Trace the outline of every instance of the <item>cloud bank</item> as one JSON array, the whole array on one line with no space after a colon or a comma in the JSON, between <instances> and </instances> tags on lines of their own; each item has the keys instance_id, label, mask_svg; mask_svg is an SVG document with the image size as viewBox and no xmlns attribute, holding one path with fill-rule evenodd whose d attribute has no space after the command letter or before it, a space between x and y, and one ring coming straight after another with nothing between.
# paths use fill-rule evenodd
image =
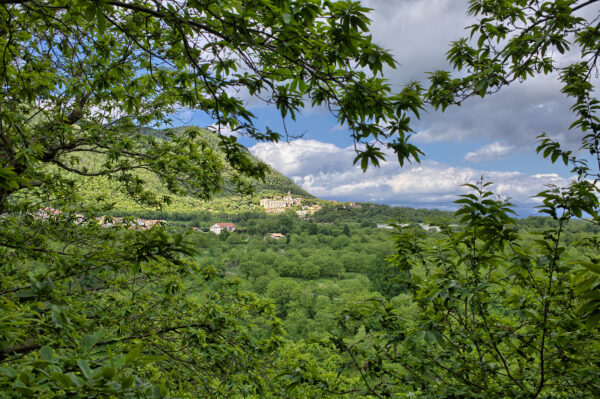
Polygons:
<instances>
[{"instance_id":1,"label":"cloud bank","mask_svg":"<svg viewBox=\"0 0 600 399\"><path fill-rule=\"evenodd\" d=\"M444 209L454 209L453 202L458 196L466 191L462 185L466 183L474 183L482 177L486 180L494 182L493 191L503 197L509 197L522 214L532 213L539 201L532 197L544 189L546 184L567 185L570 180L555 174L541 174L529 175L518 171L504 172L482 170L460 167L452 167L435 161L425 161L421 164L401 168L391 155L379 168L371 168L365 173L357 166L351 166L355 155L352 148L340 148L335 145L314 140L299 140L289 143L259 143L250 148L250 152L286 175L303 188L318 197L343 201L375 202L401 206L422 207Z\"/></svg>"}]
</instances>

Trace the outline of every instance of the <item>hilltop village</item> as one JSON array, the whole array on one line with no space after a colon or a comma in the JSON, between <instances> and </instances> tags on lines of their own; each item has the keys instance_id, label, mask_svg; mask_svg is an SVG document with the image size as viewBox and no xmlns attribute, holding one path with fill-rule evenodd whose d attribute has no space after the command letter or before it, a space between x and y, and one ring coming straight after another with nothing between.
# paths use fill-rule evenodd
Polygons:
<instances>
[{"instance_id":1,"label":"hilltop village","mask_svg":"<svg viewBox=\"0 0 600 399\"><path fill-rule=\"evenodd\" d=\"M313 214L322 208L317 204L309 206L307 205L302 205L302 198L299 197L293 198L289 190L286 196L274 196L271 198L262 198L260 201L260 205L264 208L267 213L281 213L289 209L295 208L298 216L303 217L309 214Z\"/></svg>"}]
</instances>

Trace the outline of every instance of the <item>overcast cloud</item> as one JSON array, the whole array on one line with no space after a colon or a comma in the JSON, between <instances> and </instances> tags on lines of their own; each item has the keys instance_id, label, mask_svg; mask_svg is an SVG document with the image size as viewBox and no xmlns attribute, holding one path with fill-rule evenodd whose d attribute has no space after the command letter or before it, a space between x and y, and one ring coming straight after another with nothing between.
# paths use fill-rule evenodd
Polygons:
<instances>
[{"instance_id":1,"label":"overcast cloud","mask_svg":"<svg viewBox=\"0 0 600 399\"><path fill-rule=\"evenodd\" d=\"M475 98L465 102L459 107L451 107L443 113L429 110L415 126L418 133L414 139L415 143L480 139L531 148L535 145L535 137L543 132L572 144L578 141L576 136L566 133L573 118L569 108L573 102L560 93L560 85L555 74L529 80L522 84L515 84L486 99ZM467 26L475 21L467 14L468 0L365 0L366 5L374 9L371 14L374 40L392 52L399 65L396 69L386 71L386 76L397 89L414 80L426 82L426 72L442 69L451 70L444 57L452 41L468 36Z\"/></svg>"}]
</instances>

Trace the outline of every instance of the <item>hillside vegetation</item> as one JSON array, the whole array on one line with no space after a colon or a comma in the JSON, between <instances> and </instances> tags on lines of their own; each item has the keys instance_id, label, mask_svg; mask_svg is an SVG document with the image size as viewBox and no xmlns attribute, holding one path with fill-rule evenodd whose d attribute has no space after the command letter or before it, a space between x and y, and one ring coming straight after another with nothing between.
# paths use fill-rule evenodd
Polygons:
<instances>
[{"instance_id":1,"label":"hillside vegetation","mask_svg":"<svg viewBox=\"0 0 600 399\"><path fill-rule=\"evenodd\" d=\"M595 97L600 37L596 0L471 0L468 12L474 20L469 37L455 41L446 56L457 72L433 71L427 88L417 81L400 87L382 74L397 63L389 52L374 43L365 2L341 0L96 1L92 0L8 0L0 8L0 317L0 398L136 398L316 398L495 398L563 399L600 397L600 195L600 99ZM270 215L257 207L252 196L301 192L280 175L267 183L268 167L250 156L234 137L215 137L200 129L140 130L140 126L166 126L180 107L205 114L219 131L238 131L258 141L277 141L283 136L257 120L246 94L277 110L286 124L310 106L328 111L347 131L357 153L353 163L365 171L392 156L402 166L419 161L424 152L410 141L424 107L448 108L475 96L484 97L537 74L556 73L573 105L573 129L582 150L572 153L549 135L538 135L538 153L552 163L565 163L574 177L566 188L549 185L536 196L542 218L516 219L511 201L492 192L490 181L469 182L453 213L348 203L325 203L322 210L302 218L292 210ZM101 217L109 213L141 215L144 209L159 209L167 220L142 225L129 218ZM213 221L234 222L219 233L202 231Z\"/></svg>"},{"instance_id":2,"label":"hillside vegetation","mask_svg":"<svg viewBox=\"0 0 600 399\"><path fill-rule=\"evenodd\" d=\"M236 193L234 185L227 178L227 174L221 190L211 200L204 200L189 195L169 193L168 189L161 183L155 175L142 169L136 170L135 175L146 189L155 193L160 197L169 199L162 207L153 209L138 203L129 195L126 188L119 180L118 176L85 177L72 173L67 173L68 177L74 179L84 202L96 204L103 203L111 207L110 213L117 215L162 215L162 218L188 219L194 215L217 212L230 213L249 211L258 207L259 199L264 196L281 195L289 191L293 196L301 196L307 204L315 203L316 199L310 194L278 171L269 167L264 180L245 178L246 182L253 190L252 194L244 195ZM160 130L152 129L142 129L141 133L146 136L154 137L158 140L170 140L169 134L178 135L184 134L187 129L193 129L199 134L201 138L225 164L226 155L220 145L220 139L216 134L207 129L192 127L180 127L171 129ZM104 161L106 157L89 153L78 155L78 165L92 171L97 170ZM244 150L255 163L262 162L253 156L244 148Z\"/></svg>"}]
</instances>

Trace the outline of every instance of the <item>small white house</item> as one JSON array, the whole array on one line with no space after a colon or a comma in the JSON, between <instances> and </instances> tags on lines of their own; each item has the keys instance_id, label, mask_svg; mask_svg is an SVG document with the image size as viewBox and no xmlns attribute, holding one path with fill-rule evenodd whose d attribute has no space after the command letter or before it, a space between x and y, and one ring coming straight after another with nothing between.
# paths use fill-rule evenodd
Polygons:
<instances>
[{"instance_id":1,"label":"small white house","mask_svg":"<svg viewBox=\"0 0 600 399\"><path fill-rule=\"evenodd\" d=\"M236 227L233 223L216 223L210 227L210 231L218 235L222 232L220 231L226 231L231 232L235 231Z\"/></svg>"},{"instance_id":2,"label":"small white house","mask_svg":"<svg viewBox=\"0 0 600 399\"><path fill-rule=\"evenodd\" d=\"M283 234L279 233L271 233L270 236L273 239L278 239L285 238L285 236Z\"/></svg>"}]
</instances>

